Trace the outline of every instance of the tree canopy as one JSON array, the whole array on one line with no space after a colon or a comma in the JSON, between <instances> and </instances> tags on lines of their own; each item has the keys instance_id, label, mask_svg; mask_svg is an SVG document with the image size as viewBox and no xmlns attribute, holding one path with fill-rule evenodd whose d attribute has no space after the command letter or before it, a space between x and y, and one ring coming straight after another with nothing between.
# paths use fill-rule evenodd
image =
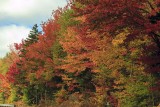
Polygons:
<instances>
[{"instance_id":1,"label":"tree canopy","mask_svg":"<svg viewBox=\"0 0 160 107\"><path fill-rule=\"evenodd\" d=\"M160 0L133 0L129 1L125 0L70 0L67 6L53 11L52 18L42 24L42 31L38 31L38 26L35 24L29 34L28 37L19 44L15 43L13 48L10 53L0 60L0 102L10 102L18 104L18 102L22 102L28 105L42 105L40 104L59 106L68 105L69 107L74 106L82 107L86 106L101 107L148 107L158 106L160 102L160 59Z\"/></svg>"}]
</instances>

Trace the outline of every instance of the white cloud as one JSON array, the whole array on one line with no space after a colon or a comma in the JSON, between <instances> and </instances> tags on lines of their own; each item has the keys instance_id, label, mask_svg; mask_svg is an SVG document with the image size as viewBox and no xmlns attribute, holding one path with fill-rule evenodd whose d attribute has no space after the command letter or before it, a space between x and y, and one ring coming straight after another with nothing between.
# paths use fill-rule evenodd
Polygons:
<instances>
[{"instance_id":1,"label":"white cloud","mask_svg":"<svg viewBox=\"0 0 160 107\"><path fill-rule=\"evenodd\" d=\"M58 7L62 7L66 5L66 0L1 0L0 3L0 21L5 21L7 17L7 19L12 23L15 23L29 25L37 23L39 23L46 20L51 16L52 10L58 9L56 8Z\"/></svg>"},{"instance_id":2,"label":"white cloud","mask_svg":"<svg viewBox=\"0 0 160 107\"><path fill-rule=\"evenodd\" d=\"M2 5L1 10L2 11L6 12L7 14L14 15L22 15L28 11L29 9L33 8L34 4L33 0L24 0L26 1L22 0L5 0L7 1L2 4L0 5Z\"/></svg>"},{"instance_id":3,"label":"white cloud","mask_svg":"<svg viewBox=\"0 0 160 107\"><path fill-rule=\"evenodd\" d=\"M25 39L28 35L30 30L32 29L28 28L27 28L23 26L9 25L11 26L6 26L0 27L0 57L6 56L5 55L8 51L9 53L9 46L14 43L20 43L23 37Z\"/></svg>"}]
</instances>

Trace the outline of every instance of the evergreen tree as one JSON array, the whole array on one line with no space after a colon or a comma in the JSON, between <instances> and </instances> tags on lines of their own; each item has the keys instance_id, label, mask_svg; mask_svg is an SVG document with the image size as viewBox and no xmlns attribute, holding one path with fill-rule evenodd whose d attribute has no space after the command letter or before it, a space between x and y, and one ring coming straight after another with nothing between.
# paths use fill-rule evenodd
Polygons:
<instances>
[{"instance_id":1,"label":"evergreen tree","mask_svg":"<svg viewBox=\"0 0 160 107\"><path fill-rule=\"evenodd\" d=\"M38 40L38 35L41 33L38 31L38 27L36 23L32 28L32 29L29 34L27 39L25 41L25 46L29 46L29 45L37 42Z\"/></svg>"},{"instance_id":2,"label":"evergreen tree","mask_svg":"<svg viewBox=\"0 0 160 107\"><path fill-rule=\"evenodd\" d=\"M30 45L37 42L38 41L38 37L40 33L38 30L38 27L36 23L32 28L32 29L29 34L28 37L29 38L26 38L23 45L21 51L20 49L21 53L19 56L21 57L25 57L26 52L26 48Z\"/></svg>"},{"instance_id":3,"label":"evergreen tree","mask_svg":"<svg viewBox=\"0 0 160 107\"><path fill-rule=\"evenodd\" d=\"M4 92L0 93L0 104L3 104L5 101Z\"/></svg>"}]
</instances>

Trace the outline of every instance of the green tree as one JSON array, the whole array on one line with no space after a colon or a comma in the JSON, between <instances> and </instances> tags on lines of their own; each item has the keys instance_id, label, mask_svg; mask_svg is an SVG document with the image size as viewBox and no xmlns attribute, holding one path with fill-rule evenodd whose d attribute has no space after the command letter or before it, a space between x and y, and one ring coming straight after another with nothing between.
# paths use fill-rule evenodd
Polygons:
<instances>
[{"instance_id":1,"label":"green tree","mask_svg":"<svg viewBox=\"0 0 160 107\"><path fill-rule=\"evenodd\" d=\"M5 103L5 99L4 92L0 92L0 104L4 104Z\"/></svg>"},{"instance_id":2,"label":"green tree","mask_svg":"<svg viewBox=\"0 0 160 107\"><path fill-rule=\"evenodd\" d=\"M32 28L32 29L29 34L28 37L29 38L26 38L25 42L25 46L29 46L29 45L37 42L38 41L38 37L40 33L38 30L38 27L36 23Z\"/></svg>"}]
</instances>

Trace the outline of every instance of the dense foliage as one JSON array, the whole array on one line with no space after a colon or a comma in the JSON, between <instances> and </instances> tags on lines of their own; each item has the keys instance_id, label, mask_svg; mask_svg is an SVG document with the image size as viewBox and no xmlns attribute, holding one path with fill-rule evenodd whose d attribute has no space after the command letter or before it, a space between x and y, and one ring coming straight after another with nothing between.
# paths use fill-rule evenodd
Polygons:
<instances>
[{"instance_id":1,"label":"dense foliage","mask_svg":"<svg viewBox=\"0 0 160 107\"><path fill-rule=\"evenodd\" d=\"M0 81L0 103L14 103L18 105L22 104L31 105L37 105L42 106L46 105L72 107L91 107L89 106L98 107L152 107L157 106L160 102L160 52L160 0L129 0L131 1L123 0L71 0L66 7L62 9L60 8L53 12L53 18L50 19L42 24L42 32L38 31L38 26L34 25L27 39L22 41L20 44L15 43L10 53L0 60Z\"/></svg>"}]
</instances>

